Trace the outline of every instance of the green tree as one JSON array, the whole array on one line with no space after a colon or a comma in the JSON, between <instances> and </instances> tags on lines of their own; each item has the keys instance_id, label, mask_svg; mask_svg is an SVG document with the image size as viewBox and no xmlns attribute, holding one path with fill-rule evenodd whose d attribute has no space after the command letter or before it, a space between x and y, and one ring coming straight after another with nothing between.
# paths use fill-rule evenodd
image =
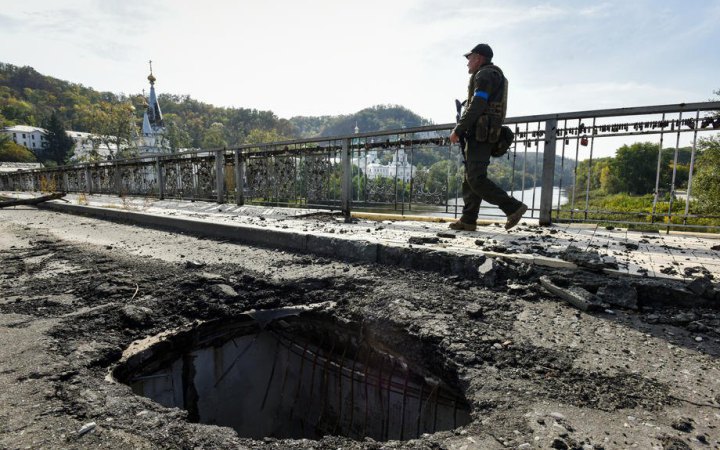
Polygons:
<instances>
[{"instance_id":1,"label":"green tree","mask_svg":"<svg viewBox=\"0 0 720 450\"><path fill-rule=\"evenodd\" d=\"M224 136L224 125L219 122L214 122L205 133L203 137L202 144L202 149L218 148L222 148L228 146Z\"/></svg>"},{"instance_id":2,"label":"green tree","mask_svg":"<svg viewBox=\"0 0 720 450\"><path fill-rule=\"evenodd\" d=\"M715 137L705 139L701 139L698 147L702 151L696 163L696 173L693 179L692 188L692 193L698 200L700 206L705 212L716 214L720 213L720 138Z\"/></svg>"},{"instance_id":3,"label":"green tree","mask_svg":"<svg viewBox=\"0 0 720 450\"><path fill-rule=\"evenodd\" d=\"M134 117L135 109L129 100L122 103L111 103L108 112L108 122L106 126L106 132L113 147L117 149L118 153L134 154L135 150L133 144L134 137L138 135L137 128L135 124Z\"/></svg>"},{"instance_id":4,"label":"green tree","mask_svg":"<svg viewBox=\"0 0 720 450\"><path fill-rule=\"evenodd\" d=\"M631 144L630 146L624 145L617 150L616 155L610 166L614 176L615 184L609 188L610 192L625 192L631 194L644 194L653 193L655 189L659 144L648 142Z\"/></svg>"},{"instance_id":5,"label":"green tree","mask_svg":"<svg viewBox=\"0 0 720 450\"><path fill-rule=\"evenodd\" d=\"M599 189L605 192L614 192L613 185L615 179L615 175L611 166L613 159L611 158L599 158L592 161L591 173L590 190L597 190ZM589 161L583 161L580 165L581 169L578 173L582 173L583 180L580 187L584 190L587 186L587 179L585 178L587 175Z\"/></svg>"},{"instance_id":6,"label":"green tree","mask_svg":"<svg viewBox=\"0 0 720 450\"><path fill-rule=\"evenodd\" d=\"M677 148L677 169L674 171L675 163L675 157L676 149L672 148L667 148L663 149L661 157L660 187L670 189L673 178L673 172L675 172L675 188L686 188L689 175L689 168L692 152L692 147Z\"/></svg>"},{"instance_id":7,"label":"green tree","mask_svg":"<svg viewBox=\"0 0 720 450\"><path fill-rule=\"evenodd\" d=\"M0 98L0 113L9 120L16 123L25 124L33 126L37 125L35 110L32 104L21 99L10 97L12 98Z\"/></svg>"},{"instance_id":8,"label":"green tree","mask_svg":"<svg viewBox=\"0 0 720 450\"><path fill-rule=\"evenodd\" d=\"M177 114L164 114L163 119L166 129L166 133L165 137L168 141L168 143L172 152L176 152L181 148L185 148L190 147L192 141L189 133L183 128L182 121Z\"/></svg>"},{"instance_id":9,"label":"green tree","mask_svg":"<svg viewBox=\"0 0 720 450\"><path fill-rule=\"evenodd\" d=\"M6 118L2 113L0 110L0 129L3 128L14 125L14 123Z\"/></svg>"},{"instance_id":10,"label":"green tree","mask_svg":"<svg viewBox=\"0 0 720 450\"><path fill-rule=\"evenodd\" d=\"M602 189L608 192L614 192L616 187L606 185L613 178L611 165L614 160L611 158L600 158L592 161L592 165L588 159L577 163L576 180L575 189L576 193L583 193L588 187L588 177L590 177L589 190L594 191ZM573 178L564 178L566 184Z\"/></svg>"},{"instance_id":11,"label":"green tree","mask_svg":"<svg viewBox=\"0 0 720 450\"><path fill-rule=\"evenodd\" d=\"M92 140L94 152L102 143L120 153L127 155L128 151L120 151L130 147L134 136L138 133L134 121L134 108L131 102L115 103L102 101L96 104L83 106L79 112L79 116L89 131L95 136Z\"/></svg>"},{"instance_id":12,"label":"green tree","mask_svg":"<svg viewBox=\"0 0 720 450\"><path fill-rule=\"evenodd\" d=\"M63 165L72 154L72 150L74 145L74 141L66 132L64 125L56 113L52 113L44 127L47 131L46 138L46 147L41 151L41 155L40 159L52 161L58 165Z\"/></svg>"},{"instance_id":13,"label":"green tree","mask_svg":"<svg viewBox=\"0 0 720 450\"><path fill-rule=\"evenodd\" d=\"M444 160L432 165L428 170L427 183L425 187L428 191L436 192L449 190L454 196L454 191L455 187L462 183L463 174L463 170L460 165L456 161Z\"/></svg>"},{"instance_id":14,"label":"green tree","mask_svg":"<svg viewBox=\"0 0 720 450\"><path fill-rule=\"evenodd\" d=\"M243 140L243 144L260 144L265 143L278 142L292 139L291 137L282 135L281 133L276 130L252 129Z\"/></svg>"}]
</instances>

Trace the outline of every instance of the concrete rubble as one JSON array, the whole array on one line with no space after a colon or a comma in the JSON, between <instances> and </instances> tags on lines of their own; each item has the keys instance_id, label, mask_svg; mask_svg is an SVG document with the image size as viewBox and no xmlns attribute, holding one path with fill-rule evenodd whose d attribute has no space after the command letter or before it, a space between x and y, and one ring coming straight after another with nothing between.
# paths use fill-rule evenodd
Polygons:
<instances>
[{"instance_id":1,"label":"concrete rubble","mask_svg":"<svg viewBox=\"0 0 720 450\"><path fill-rule=\"evenodd\" d=\"M528 220L509 233L491 223L475 232L448 232L447 223L388 220L380 223L358 218L346 224L330 213L296 217L293 210L167 201L115 203L104 196L88 196L88 208L68 196L69 204L5 209L0 217L0 448L142 448L365 449L558 448L579 449L720 447L720 364L720 272L712 238L567 226L540 228ZM391 361L384 375L411 368L458 391L471 407L470 423L408 439L353 439L323 429L314 436L248 438L225 426L197 423L197 410L164 407L109 376L125 355L157 344L183 355L171 337L183 329L191 333L202 323L238 324L246 315L275 333L310 309L338 324L331 331L319 332L316 346L344 329L357 331L354 340L368 342ZM270 364L255 391L265 393L266 379L282 385L285 371ZM351 368L349 351L327 348L339 367ZM226 364L218 351L209 374Z\"/></svg>"}]
</instances>

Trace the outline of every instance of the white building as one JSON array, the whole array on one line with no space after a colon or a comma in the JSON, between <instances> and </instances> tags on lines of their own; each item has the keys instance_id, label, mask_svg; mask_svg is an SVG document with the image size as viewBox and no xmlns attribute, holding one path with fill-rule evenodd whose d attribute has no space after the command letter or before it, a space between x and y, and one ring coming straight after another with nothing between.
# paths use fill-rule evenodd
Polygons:
<instances>
[{"instance_id":1,"label":"white building","mask_svg":"<svg viewBox=\"0 0 720 450\"><path fill-rule=\"evenodd\" d=\"M416 175L416 168L408 162L406 152L402 148L394 152L392 162L385 164L381 164L376 151L368 151L364 157L355 158L353 163L357 165L361 171L365 172L368 179L374 179L378 177L393 178L397 178L406 182Z\"/></svg>"},{"instance_id":2,"label":"white building","mask_svg":"<svg viewBox=\"0 0 720 450\"><path fill-rule=\"evenodd\" d=\"M368 179L374 179L378 177L393 178L397 177L399 179L408 182L415 174L416 168L409 163L404 149L400 148L393 154L393 158L391 163L383 165L379 159L377 150L369 150L364 155L353 158L352 163L358 167L360 171L365 173ZM359 128L356 121L354 131L355 135L359 133ZM357 144L356 139L352 144Z\"/></svg>"},{"instance_id":3,"label":"white building","mask_svg":"<svg viewBox=\"0 0 720 450\"><path fill-rule=\"evenodd\" d=\"M92 159L94 153L97 153L96 159L104 160L108 159L117 152L117 145L111 142L105 142L98 136L91 133L70 130L66 130L66 134L73 139L75 143L73 148L74 152L72 159L74 161L87 161ZM27 148L33 152L40 151L47 146L47 130L43 128L23 125L15 125L17 126L7 127L1 131L10 136L14 142ZM112 141L114 137L107 137Z\"/></svg>"},{"instance_id":4,"label":"white building","mask_svg":"<svg viewBox=\"0 0 720 450\"><path fill-rule=\"evenodd\" d=\"M107 139L103 139L98 136L91 133L69 130L65 133L72 138L75 142L73 149L73 154L72 161L83 162L90 161L94 159L99 160L106 160L110 159L117 154L117 144L113 143L117 139L113 136L107 136Z\"/></svg>"},{"instance_id":5,"label":"white building","mask_svg":"<svg viewBox=\"0 0 720 450\"><path fill-rule=\"evenodd\" d=\"M42 128L23 125L15 125L17 126L7 127L2 130L3 133L9 135L16 144L24 146L32 151L44 149L46 130Z\"/></svg>"}]
</instances>

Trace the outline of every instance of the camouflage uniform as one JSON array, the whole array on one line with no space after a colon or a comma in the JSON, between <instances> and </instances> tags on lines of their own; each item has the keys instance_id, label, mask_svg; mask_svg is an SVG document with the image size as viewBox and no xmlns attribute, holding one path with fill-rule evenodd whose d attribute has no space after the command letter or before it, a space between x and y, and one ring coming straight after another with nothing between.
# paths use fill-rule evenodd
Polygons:
<instances>
[{"instance_id":1,"label":"camouflage uniform","mask_svg":"<svg viewBox=\"0 0 720 450\"><path fill-rule=\"evenodd\" d=\"M524 204L510 196L487 177L487 169L490 161L492 144L498 141L500 130L506 114L508 83L500 68L491 63L486 63L476 72L472 74L469 81L467 106L454 130L456 134L465 136L466 144L464 151L466 163L465 177L462 187L464 206L461 221L467 224L475 224L482 200L498 206L506 215L510 215Z\"/></svg>"}]
</instances>

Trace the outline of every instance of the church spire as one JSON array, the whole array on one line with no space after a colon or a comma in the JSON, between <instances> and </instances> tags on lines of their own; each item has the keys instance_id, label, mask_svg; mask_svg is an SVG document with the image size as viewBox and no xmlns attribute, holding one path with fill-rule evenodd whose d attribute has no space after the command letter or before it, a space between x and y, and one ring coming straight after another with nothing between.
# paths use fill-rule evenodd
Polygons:
<instances>
[{"instance_id":1,"label":"church spire","mask_svg":"<svg viewBox=\"0 0 720 450\"><path fill-rule=\"evenodd\" d=\"M161 111L155 92L154 86L156 79L152 71L152 60L149 60L150 72L149 76L147 78L150 83L150 92L148 102L148 106L146 112L149 124L155 128L164 126Z\"/></svg>"},{"instance_id":2,"label":"church spire","mask_svg":"<svg viewBox=\"0 0 720 450\"><path fill-rule=\"evenodd\" d=\"M150 59L149 63L150 73L147 78L150 84L150 88L147 97L143 88L143 98L145 101L145 110L143 114L142 125L142 135L138 137L138 147L140 155L151 154L166 153L170 152L169 142L165 136L166 131L163 121L162 114L154 86L156 79L153 73L152 62Z\"/></svg>"},{"instance_id":3,"label":"church spire","mask_svg":"<svg viewBox=\"0 0 720 450\"><path fill-rule=\"evenodd\" d=\"M152 86L156 80L152 72L152 60L149 60L150 71L150 75L147 77L151 85Z\"/></svg>"}]
</instances>

